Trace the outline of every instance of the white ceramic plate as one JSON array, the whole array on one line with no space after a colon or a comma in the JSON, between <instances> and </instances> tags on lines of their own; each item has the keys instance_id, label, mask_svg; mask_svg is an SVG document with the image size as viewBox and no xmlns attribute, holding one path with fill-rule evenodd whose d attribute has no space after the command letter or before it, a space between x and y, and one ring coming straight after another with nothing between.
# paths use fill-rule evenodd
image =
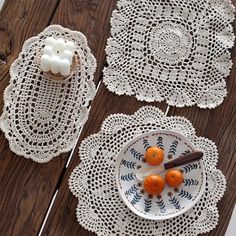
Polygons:
<instances>
[{"instance_id":1,"label":"white ceramic plate","mask_svg":"<svg viewBox=\"0 0 236 236\"><path fill-rule=\"evenodd\" d=\"M124 146L117 156L116 166L115 170L117 186L121 197L127 206L136 214L146 219L161 220L172 218L184 213L185 212L195 205L202 195L205 188L205 174L202 160L184 165L174 169L180 169L184 175L184 182L177 188L173 188L166 185L164 190L159 196L150 196L144 191L142 182L138 181L136 177L136 173L137 169L148 166L148 164L144 162L144 156L146 149L150 146L158 146L163 149L165 154L164 161L165 162L173 160L183 154L195 151L193 144L185 137L177 132L169 131L152 131L139 136L133 139ZM159 174L164 178L165 178L166 171Z\"/></svg>"}]
</instances>

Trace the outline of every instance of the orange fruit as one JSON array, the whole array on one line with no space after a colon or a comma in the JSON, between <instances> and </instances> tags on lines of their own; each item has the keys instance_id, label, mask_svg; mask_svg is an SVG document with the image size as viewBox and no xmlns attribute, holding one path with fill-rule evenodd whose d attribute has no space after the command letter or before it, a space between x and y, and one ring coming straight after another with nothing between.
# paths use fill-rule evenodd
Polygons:
<instances>
[{"instance_id":1,"label":"orange fruit","mask_svg":"<svg viewBox=\"0 0 236 236\"><path fill-rule=\"evenodd\" d=\"M145 159L147 163L153 166L158 165L162 163L164 159L164 151L160 148L156 146L153 146L148 148L145 154Z\"/></svg>"},{"instance_id":2,"label":"orange fruit","mask_svg":"<svg viewBox=\"0 0 236 236\"><path fill-rule=\"evenodd\" d=\"M149 175L145 178L143 183L144 189L145 191L151 195L156 195L160 194L163 190L165 186L165 182L163 178L159 175L155 174L150 174L152 175Z\"/></svg>"},{"instance_id":3,"label":"orange fruit","mask_svg":"<svg viewBox=\"0 0 236 236\"><path fill-rule=\"evenodd\" d=\"M167 184L172 187L177 187L183 183L184 178L182 173L178 170L172 169L174 170L169 170L167 171L165 179Z\"/></svg>"}]
</instances>

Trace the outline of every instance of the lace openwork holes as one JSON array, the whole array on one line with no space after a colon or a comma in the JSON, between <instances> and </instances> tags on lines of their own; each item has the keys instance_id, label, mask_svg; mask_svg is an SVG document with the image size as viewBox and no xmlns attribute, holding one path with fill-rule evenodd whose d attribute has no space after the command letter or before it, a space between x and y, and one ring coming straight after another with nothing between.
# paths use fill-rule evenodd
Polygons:
<instances>
[{"instance_id":1,"label":"lace openwork holes","mask_svg":"<svg viewBox=\"0 0 236 236\"><path fill-rule=\"evenodd\" d=\"M226 86L224 78L229 75L230 69L232 65L228 49L233 46L234 40L233 28L231 24L234 18L234 7L229 0L201 0L197 1L193 0L185 1L175 0L171 1L153 0L146 0L134 1L120 0L118 4L118 10L113 11L112 22L111 36L106 47L108 67L104 69L104 82L110 91L114 92L119 95L123 94L134 95L139 100L144 100L148 102L165 100L169 105L181 107L197 104L200 108L213 108L221 104L227 93Z\"/></svg>"},{"instance_id":2,"label":"lace openwork holes","mask_svg":"<svg viewBox=\"0 0 236 236\"><path fill-rule=\"evenodd\" d=\"M129 116L121 114L115 114L110 116L105 120L99 133L92 135L84 140L81 145L79 153L81 161L80 165L74 169L69 180L69 186L73 194L78 197L77 218L80 224L87 229L101 235L108 236L125 235L136 236L151 235L149 236L164 235L162 236L171 235L195 235L210 231L217 225L218 219L218 211L216 205L219 200L223 195L226 187L226 181L221 171L216 169L216 165L218 157L216 146L212 141L195 135L195 130L190 122L186 119L182 117L167 117L157 108L149 106L140 109L133 115ZM115 173L116 155L128 141L140 134L154 130L161 129L159 128L179 132L184 135L193 143L196 148L204 150L204 164L206 175L206 187L202 196L195 206L185 213L177 217L168 220L160 221L155 221L144 219L134 214L123 202L118 192L115 179ZM204 147L208 148L202 149Z\"/></svg>"}]
</instances>

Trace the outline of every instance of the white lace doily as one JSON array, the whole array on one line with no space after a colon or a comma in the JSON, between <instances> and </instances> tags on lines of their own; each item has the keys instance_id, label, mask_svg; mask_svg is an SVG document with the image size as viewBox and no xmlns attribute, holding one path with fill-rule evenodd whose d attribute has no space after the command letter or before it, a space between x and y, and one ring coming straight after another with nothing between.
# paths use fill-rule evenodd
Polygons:
<instances>
[{"instance_id":1,"label":"white lace doily","mask_svg":"<svg viewBox=\"0 0 236 236\"><path fill-rule=\"evenodd\" d=\"M228 76L232 65L228 49L232 47L234 43L234 38L233 29L231 24L234 18L234 7L229 0L187 0L189 1L175 0L166 1L160 0L119 0L118 5L118 9L113 12L111 23L112 27L111 32L111 37L106 48L108 64L108 68L104 68L104 82L110 91L114 92L119 95L124 94L131 95L135 95L138 100L150 102L167 100L168 105L182 107L196 104L202 108L213 108L222 103L225 96L227 95L226 84L224 77Z\"/></svg>"},{"instance_id":2,"label":"white lace doily","mask_svg":"<svg viewBox=\"0 0 236 236\"><path fill-rule=\"evenodd\" d=\"M80 147L80 154L81 162L79 166L74 169L69 180L69 186L73 194L78 197L77 218L80 224L86 229L94 232L98 235L105 236L119 235L140 236L146 235L151 236L157 236L180 235L191 236L210 231L217 225L219 216L216 204L223 195L226 187L226 181L224 175L216 167L218 156L216 145L211 141L205 138L195 136L195 130L190 122L186 119L182 117L167 117L158 108L147 106L137 111L135 114L130 116L122 114L111 115L105 120L99 133L92 135L83 141ZM187 137L194 145L197 148L204 151L204 164L206 175L206 188L200 200L195 206L185 213L172 219L161 221L154 221L141 218L134 214L124 203L120 197L117 189L114 172L116 160L116 155L127 141L142 133L158 129L163 129L176 131L181 133Z\"/></svg>"},{"instance_id":3,"label":"white lace doily","mask_svg":"<svg viewBox=\"0 0 236 236\"><path fill-rule=\"evenodd\" d=\"M76 143L80 128L86 121L88 116L88 111L87 107L89 103L93 98L95 94L95 86L93 82L93 77L96 67L96 61L88 47L86 37L79 32L69 30L58 25L51 25L38 35L27 40L24 44L22 51L12 65L10 69L10 83L4 93L4 101L5 105L0 121L0 126L9 142L10 149L17 154L38 162L46 162L64 152L68 152ZM69 80L61 82L54 81L44 76L42 71L39 68L37 58L39 50L43 48L45 38L50 36L57 38L61 38L74 42L76 46L75 52L80 61L80 65Z\"/></svg>"}]
</instances>

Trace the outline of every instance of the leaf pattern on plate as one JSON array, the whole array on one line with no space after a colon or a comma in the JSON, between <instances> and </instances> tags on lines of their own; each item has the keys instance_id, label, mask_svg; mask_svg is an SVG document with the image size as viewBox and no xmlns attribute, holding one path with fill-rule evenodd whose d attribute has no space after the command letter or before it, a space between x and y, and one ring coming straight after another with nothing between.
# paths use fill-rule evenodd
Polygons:
<instances>
[{"instance_id":1,"label":"leaf pattern on plate","mask_svg":"<svg viewBox=\"0 0 236 236\"><path fill-rule=\"evenodd\" d=\"M169 200L172 205L178 210L181 208L180 204L176 197L170 197Z\"/></svg>"},{"instance_id":2,"label":"leaf pattern on plate","mask_svg":"<svg viewBox=\"0 0 236 236\"><path fill-rule=\"evenodd\" d=\"M170 147L168 154L168 156L171 155L175 155L177 149L178 141L176 140L174 141L173 141Z\"/></svg>"},{"instance_id":3,"label":"leaf pattern on plate","mask_svg":"<svg viewBox=\"0 0 236 236\"><path fill-rule=\"evenodd\" d=\"M152 199L148 198L147 197L144 201L144 206L145 206L144 210L147 214L151 209L152 205Z\"/></svg>"},{"instance_id":4,"label":"leaf pattern on plate","mask_svg":"<svg viewBox=\"0 0 236 236\"><path fill-rule=\"evenodd\" d=\"M142 195L141 196L140 192L136 191L134 195L133 200L131 202L132 205L134 205L138 203L141 199Z\"/></svg>"},{"instance_id":5,"label":"leaf pattern on plate","mask_svg":"<svg viewBox=\"0 0 236 236\"><path fill-rule=\"evenodd\" d=\"M161 212L164 213L166 211L166 207L164 202L163 199L157 199L157 201L156 202Z\"/></svg>"},{"instance_id":6,"label":"leaf pattern on plate","mask_svg":"<svg viewBox=\"0 0 236 236\"><path fill-rule=\"evenodd\" d=\"M143 141L144 149L146 150L151 147L147 139L144 139Z\"/></svg>"},{"instance_id":7,"label":"leaf pattern on plate","mask_svg":"<svg viewBox=\"0 0 236 236\"><path fill-rule=\"evenodd\" d=\"M126 161L124 158L121 162L121 164L125 166L130 169L135 169L136 167L136 163L131 161Z\"/></svg>"},{"instance_id":8,"label":"leaf pattern on plate","mask_svg":"<svg viewBox=\"0 0 236 236\"><path fill-rule=\"evenodd\" d=\"M186 199L191 200L192 199L192 195L187 191L182 189L178 192L178 196L180 196L186 198Z\"/></svg>"},{"instance_id":9,"label":"leaf pattern on plate","mask_svg":"<svg viewBox=\"0 0 236 236\"><path fill-rule=\"evenodd\" d=\"M121 175L121 180L124 181L131 181L135 179L135 177L134 173L129 173L125 175Z\"/></svg>"},{"instance_id":10,"label":"leaf pattern on plate","mask_svg":"<svg viewBox=\"0 0 236 236\"><path fill-rule=\"evenodd\" d=\"M126 194L128 196L133 194L137 192L139 189L135 183L134 185L132 185L130 189L125 192L125 196Z\"/></svg>"},{"instance_id":11,"label":"leaf pattern on plate","mask_svg":"<svg viewBox=\"0 0 236 236\"><path fill-rule=\"evenodd\" d=\"M157 147L162 148L160 149L164 150L163 140L163 136L162 138L161 136L157 138L157 142L156 143Z\"/></svg>"},{"instance_id":12,"label":"leaf pattern on plate","mask_svg":"<svg viewBox=\"0 0 236 236\"><path fill-rule=\"evenodd\" d=\"M184 179L184 186L193 186L191 185L197 186L199 183L199 181L191 178L189 179Z\"/></svg>"},{"instance_id":13,"label":"leaf pattern on plate","mask_svg":"<svg viewBox=\"0 0 236 236\"><path fill-rule=\"evenodd\" d=\"M183 167L183 171L186 173L188 173L193 170L198 168L198 165L195 163L191 163Z\"/></svg>"},{"instance_id":14,"label":"leaf pattern on plate","mask_svg":"<svg viewBox=\"0 0 236 236\"><path fill-rule=\"evenodd\" d=\"M133 148L130 150L130 152L136 160L143 162L144 162L144 155L137 151Z\"/></svg>"},{"instance_id":15,"label":"leaf pattern on plate","mask_svg":"<svg viewBox=\"0 0 236 236\"><path fill-rule=\"evenodd\" d=\"M187 150L185 151L181 154L183 156L191 153L189 150Z\"/></svg>"}]
</instances>

